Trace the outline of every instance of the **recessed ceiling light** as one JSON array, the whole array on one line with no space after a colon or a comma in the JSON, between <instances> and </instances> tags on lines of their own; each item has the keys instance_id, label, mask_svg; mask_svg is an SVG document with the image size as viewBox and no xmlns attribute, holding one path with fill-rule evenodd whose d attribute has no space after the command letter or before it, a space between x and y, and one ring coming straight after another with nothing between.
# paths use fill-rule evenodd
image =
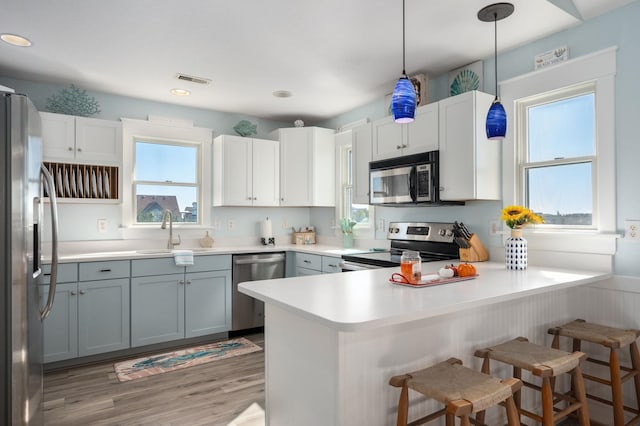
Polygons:
<instances>
[{"instance_id":1,"label":"recessed ceiling light","mask_svg":"<svg viewBox=\"0 0 640 426\"><path fill-rule=\"evenodd\" d=\"M22 47L28 47L32 45L32 42L28 39L18 35L5 33L0 35L0 39L11 45Z\"/></svg>"},{"instance_id":2,"label":"recessed ceiling light","mask_svg":"<svg viewBox=\"0 0 640 426\"><path fill-rule=\"evenodd\" d=\"M177 88L174 88L170 91L173 95L178 96L188 96L192 93L189 90Z\"/></svg>"},{"instance_id":3,"label":"recessed ceiling light","mask_svg":"<svg viewBox=\"0 0 640 426\"><path fill-rule=\"evenodd\" d=\"M275 97L282 98L287 98L292 96L292 92L291 92L287 90L278 90L276 91L275 91L271 94Z\"/></svg>"}]
</instances>

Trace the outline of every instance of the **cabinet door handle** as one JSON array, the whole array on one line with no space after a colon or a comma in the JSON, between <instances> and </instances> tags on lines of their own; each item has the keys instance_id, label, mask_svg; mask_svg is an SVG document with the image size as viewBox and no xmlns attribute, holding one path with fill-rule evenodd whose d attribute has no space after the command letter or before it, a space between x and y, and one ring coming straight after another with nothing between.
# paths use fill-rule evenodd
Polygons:
<instances>
[{"instance_id":1,"label":"cabinet door handle","mask_svg":"<svg viewBox=\"0 0 640 426\"><path fill-rule=\"evenodd\" d=\"M309 260L305 260L302 262L309 264L312 262Z\"/></svg>"},{"instance_id":2,"label":"cabinet door handle","mask_svg":"<svg viewBox=\"0 0 640 426\"><path fill-rule=\"evenodd\" d=\"M86 291L85 290L81 290L78 292L82 295L86 294Z\"/></svg>"},{"instance_id":3,"label":"cabinet door handle","mask_svg":"<svg viewBox=\"0 0 640 426\"><path fill-rule=\"evenodd\" d=\"M75 291L71 291L70 294L71 296L75 296L76 294L76 292Z\"/></svg>"},{"instance_id":4,"label":"cabinet door handle","mask_svg":"<svg viewBox=\"0 0 640 426\"><path fill-rule=\"evenodd\" d=\"M398 145L397 144L396 149L400 150L398 149L402 149L403 145Z\"/></svg>"},{"instance_id":5,"label":"cabinet door handle","mask_svg":"<svg viewBox=\"0 0 640 426\"><path fill-rule=\"evenodd\" d=\"M100 269L99 272L105 273L107 272L111 272L111 269Z\"/></svg>"},{"instance_id":6,"label":"cabinet door handle","mask_svg":"<svg viewBox=\"0 0 640 426\"><path fill-rule=\"evenodd\" d=\"M252 200L252 197L247 197L247 200Z\"/></svg>"},{"instance_id":7,"label":"cabinet door handle","mask_svg":"<svg viewBox=\"0 0 640 426\"><path fill-rule=\"evenodd\" d=\"M72 147L68 147L68 151L73 151L73 148Z\"/></svg>"},{"instance_id":8,"label":"cabinet door handle","mask_svg":"<svg viewBox=\"0 0 640 426\"><path fill-rule=\"evenodd\" d=\"M257 197L253 197L253 200L257 200Z\"/></svg>"},{"instance_id":9,"label":"cabinet door handle","mask_svg":"<svg viewBox=\"0 0 640 426\"><path fill-rule=\"evenodd\" d=\"M191 283L190 279L189 281L188 279L186 282L187 285L190 285Z\"/></svg>"},{"instance_id":10,"label":"cabinet door handle","mask_svg":"<svg viewBox=\"0 0 640 426\"><path fill-rule=\"evenodd\" d=\"M445 187L441 186L439 187L439 191L444 191L445 189Z\"/></svg>"},{"instance_id":11,"label":"cabinet door handle","mask_svg":"<svg viewBox=\"0 0 640 426\"><path fill-rule=\"evenodd\" d=\"M284 201L284 198L279 199L282 201Z\"/></svg>"},{"instance_id":12,"label":"cabinet door handle","mask_svg":"<svg viewBox=\"0 0 640 426\"><path fill-rule=\"evenodd\" d=\"M186 283L182 280L181 279L178 283L181 285L184 285Z\"/></svg>"},{"instance_id":13,"label":"cabinet door handle","mask_svg":"<svg viewBox=\"0 0 640 426\"><path fill-rule=\"evenodd\" d=\"M338 268L338 265L334 264L329 264L328 266L332 268Z\"/></svg>"},{"instance_id":14,"label":"cabinet door handle","mask_svg":"<svg viewBox=\"0 0 640 426\"><path fill-rule=\"evenodd\" d=\"M81 148L77 148L77 149L78 152L82 152L82 149Z\"/></svg>"}]
</instances>

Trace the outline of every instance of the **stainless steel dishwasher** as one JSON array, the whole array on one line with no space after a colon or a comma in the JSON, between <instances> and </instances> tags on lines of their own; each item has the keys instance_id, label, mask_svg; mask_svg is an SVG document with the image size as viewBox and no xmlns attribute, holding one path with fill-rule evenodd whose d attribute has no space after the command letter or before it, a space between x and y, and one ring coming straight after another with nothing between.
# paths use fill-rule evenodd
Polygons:
<instances>
[{"instance_id":1,"label":"stainless steel dishwasher","mask_svg":"<svg viewBox=\"0 0 640 426\"><path fill-rule=\"evenodd\" d=\"M281 252L275 253L266 253L239 255L232 255L233 260L232 279L233 284L232 299L232 330L235 331L264 326L264 304L260 301L244 294L238 291L238 284L247 281L253 281L280 278L284 278L285 274L285 253Z\"/></svg>"}]
</instances>

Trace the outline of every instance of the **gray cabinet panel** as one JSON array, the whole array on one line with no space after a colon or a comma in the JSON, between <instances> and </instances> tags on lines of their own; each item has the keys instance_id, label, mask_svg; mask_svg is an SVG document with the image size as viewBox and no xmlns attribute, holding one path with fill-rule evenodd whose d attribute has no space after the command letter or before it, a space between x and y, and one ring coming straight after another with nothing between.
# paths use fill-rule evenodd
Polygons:
<instances>
[{"instance_id":1,"label":"gray cabinet panel","mask_svg":"<svg viewBox=\"0 0 640 426\"><path fill-rule=\"evenodd\" d=\"M118 261L88 262L79 264L79 281L88 281L109 279L122 278L128 278L130 275L130 260L122 260Z\"/></svg>"},{"instance_id":2,"label":"gray cabinet panel","mask_svg":"<svg viewBox=\"0 0 640 426\"><path fill-rule=\"evenodd\" d=\"M315 269L313 270L322 271L322 256L304 253L296 253L295 258L296 256L296 266L300 268Z\"/></svg>"},{"instance_id":3,"label":"gray cabinet panel","mask_svg":"<svg viewBox=\"0 0 640 426\"><path fill-rule=\"evenodd\" d=\"M185 297L185 337L193 337L228 331L231 325L231 271L227 271L194 273L186 275Z\"/></svg>"},{"instance_id":4,"label":"gray cabinet panel","mask_svg":"<svg viewBox=\"0 0 640 426\"><path fill-rule=\"evenodd\" d=\"M231 255L213 255L209 256L194 256L194 264L186 266L186 273L197 272L211 271L222 270L231 270L232 266L232 262Z\"/></svg>"},{"instance_id":5,"label":"gray cabinet panel","mask_svg":"<svg viewBox=\"0 0 640 426\"><path fill-rule=\"evenodd\" d=\"M69 283L78 281L78 263L65 263L63 264L58 264L57 275L57 283ZM47 264L42 266L43 284L44 281L48 282L50 275L51 265Z\"/></svg>"},{"instance_id":6,"label":"gray cabinet panel","mask_svg":"<svg viewBox=\"0 0 640 426\"><path fill-rule=\"evenodd\" d=\"M175 261L173 257L169 257L165 258L143 259L131 261L131 277L149 276L171 274L184 273L185 267L183 266L176 266Z\"/></svg>"},{"instance_id":7,"label":"gray cabinet panel","mask_svg":"<svg viewBox=\"0 0 640 426\"><path fill-rule=\"evenodd\" d=\"M171 275L132 278L131 283L131 346L134 347L184 338L184 274L169 274Z\"/></svg>"},{"instance_id":8,"label":"gray cabinet panel","mask_svg":"<svg viewBox=\"0 0 640 426\"><path fill-rule=\"evenodd\" d=\"M342 272L340 265L341 259L336 257L328 256L322 256L322 269L323 273L333 273Z\"/></svg>"},{"instance_id":9,"label":"gray cabinet panel","mask_svg":"<svg viewBox=\"0 0 640 426\"><path fill-rule=\"evenodd\" d=\"M43 323L44 333L44 363L66 360L78 356L78 344L77 323L78 325L77 282L72 283L64 283L57 286L55 299L53 307L50 313L45 319ZM44 305L48 296L48 285L39 285L41 305Z\"/></svg>"},{"instance_id":10,"label":"gray cabinet panel","mask_svg":"<svg viewBox=\"0 0 640 426\"><path fill-rule=\"evenodd\" d=\"M129 278L87 282L82 282L78 284L79 301L78 306L78 339L79 343L78 352L79 356L85 356L128 348L130 344L130 315Z\"/></svg>"}]
</instances>

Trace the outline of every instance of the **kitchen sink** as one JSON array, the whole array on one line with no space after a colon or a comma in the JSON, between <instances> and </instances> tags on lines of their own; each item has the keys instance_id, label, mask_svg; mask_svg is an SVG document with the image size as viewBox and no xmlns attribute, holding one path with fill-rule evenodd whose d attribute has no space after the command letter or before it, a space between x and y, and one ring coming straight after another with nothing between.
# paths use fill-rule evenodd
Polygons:
<instances>
[{"instance_id":1,"label":"kitchen sink","mask_svg":"<svg viewBox=\"0 0 640 426\"><path fill-rule=\"evenodd\" d=\"M169 254L173 253L174 250L189 250L195 253L202 252L212 251L212 249L210 248L185 248L183 249L177 248L173 250L171 249L153 249L137 250L136 253L141 254Z\"/></svg>"},{"instance_id":2,"label":"kitchen sink","mask_svg":"<svg viewBox=\"0 0 640 426\"><path fill-rule=\"evenodd\" d=\"M149 249L145 250L137 250L136 253L143 254L167 254L172 253L172 250L168 249Z\"/></svg>"}]
</instances>

